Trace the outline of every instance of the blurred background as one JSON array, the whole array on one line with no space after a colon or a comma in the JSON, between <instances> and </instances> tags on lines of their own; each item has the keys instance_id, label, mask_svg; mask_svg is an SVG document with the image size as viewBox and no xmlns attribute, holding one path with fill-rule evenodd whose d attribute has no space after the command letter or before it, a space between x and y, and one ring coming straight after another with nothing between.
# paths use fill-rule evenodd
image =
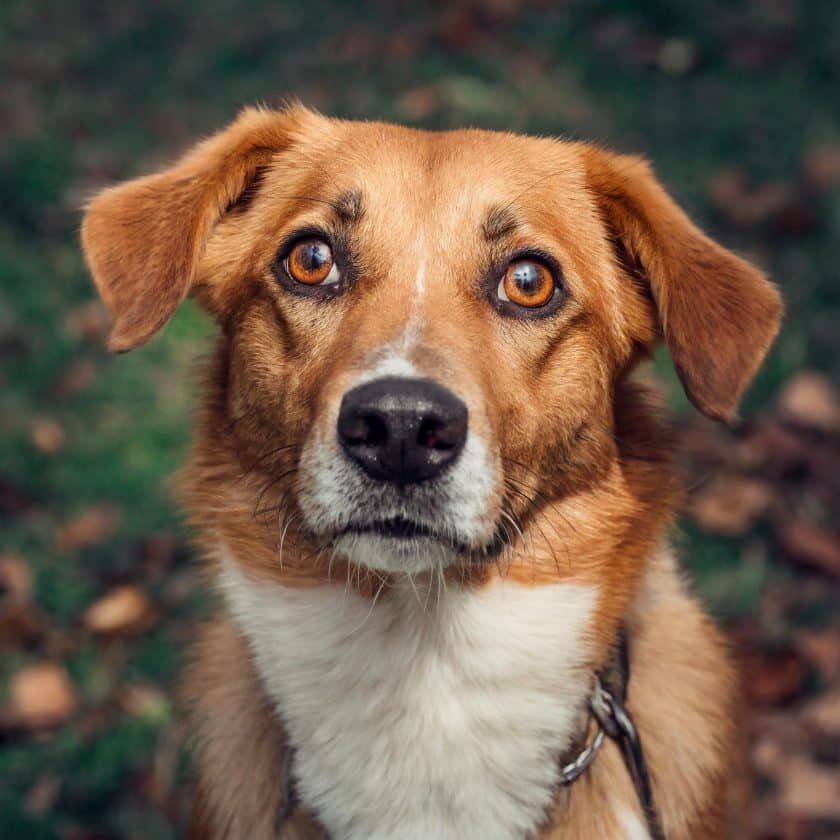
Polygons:
<instances>
[{"instance_id":1,"label":"blurred background","mask_svg":"<svg viewBox=\"0 0 840 840\"><path fill-rule=\"evenodd\" d=\"M6 0L0 5L0 755L0 838L171 838L183 836L189 796L189 760L173 687L196 623L213 608L167 490L167 477L182 460L193 422L195 365L211 344L212 328L189 303L156 341L132 355L112 359L101 348L108 324L83 267L77 240L81 203L96 187L151 170L231 119L242 104L294 96L333 115L389 119L435 128L472 125L588 139L649 156L671 190L712 235L764 266L779 283L789 304L785 330L744 405L744 422L733 430L713 426L689 410L665 355L655 361L681 429L689 500L678 538L696 590L727 629L739 654L752 714L757 829L763 839L840 837L840 396L840 4L833 0L587 2L570 0L427 3L421 11L393 2L239 2L235 11L215 2L65 3Z\"/></svg>"}]
</instances>

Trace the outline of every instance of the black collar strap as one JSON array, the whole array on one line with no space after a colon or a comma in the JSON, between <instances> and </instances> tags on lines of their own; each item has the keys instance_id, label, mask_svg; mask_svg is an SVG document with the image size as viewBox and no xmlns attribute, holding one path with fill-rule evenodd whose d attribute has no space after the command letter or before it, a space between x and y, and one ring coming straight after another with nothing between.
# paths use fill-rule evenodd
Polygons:
<instances>
[{"instance_id":1,"label":"black collar strap","mask_svg":"<svg viewBox=\"0 0 840 840\"><path fill-rule=\"evenodd\" d=\"M626 635L622 632L613 654L607 664L595 677L593 693L589 702L590 717L597 723L597 732L591 743L580 751L573 760L562 763L560 769L560 785L567 786L573 784L594 761L606 736L616 742L632 781L646 821L651 840L666 840L654 799L651 783L638 732L624 704L629 676L629 653ZM298 804L293 772L294 750L289 744L286 749L283 771L283 798L277 816L277 828L279 836Z\"/></svg>"},{"instance_id":2,"label":"black collar strap","mask_svg":"<svg viewBox=\"0 0 840 840\"><path fill-rule=\"evenodd\" d=\"M651 840L666 840L655 803L649 774L638 732L624 704L629 676L629 653L626 635L622 632L613 654L605 666L595 678L593 692L589 702L589 711L597 726L597 732L591 743L579 752L575 758L562 764L560 768L560 783L564 786L569 786L580 777L593 762L603 743L606 735L616 742L632 781L645 818Z\"/></svg>"}]
</instances>

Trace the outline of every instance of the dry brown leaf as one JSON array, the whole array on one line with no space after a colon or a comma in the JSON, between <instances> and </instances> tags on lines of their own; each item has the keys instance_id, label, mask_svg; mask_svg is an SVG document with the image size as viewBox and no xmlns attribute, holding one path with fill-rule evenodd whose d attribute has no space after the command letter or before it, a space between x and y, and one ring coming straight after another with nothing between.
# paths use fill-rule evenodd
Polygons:
<instances>
[{"instance_id":1,"label":"dry brown leaf","mask_svg":"<svg viewBox=\"0 0 840 840\"><path fill-rule=\"evenodd\" d=\"M8 552L0 555L0 598L9 598L19 601L27 601L31 591L31 575L29 567L20 555L13 552Z\"/></svg>"},{"instance_id":2,"label":"dry brown leaf","mask_svg":"<svg viewBox=\"0 0 840 840\"><path fill-rule=\"evenodd\" d=\"M786 648L774 651L757 652L743 657L744 673L744 683L747 694L753 704L757 706L773 706L788 702L801 694L804 686L808 671L805 661L795 650Z\"/></svg>"},{"instance_id":3,"label":"dry brown leaf","mask_svg":"<svg viewBox=\"0 0 840 840\"><path fill-rule=\"evenodd\" d=\"M840 431L840 397L828 378L814 371L805 370L795 375L783 387L778 398L778 409L781 416L785 419L795 423L829 433Z\"/></svg>"},{"instance_id":4,"label":"dry brown leaf","mask_svg":"<svg viewBox=\"0 0 840 840\"><path fill-rule=\"evenodd\" d=\"M28 729L35 729L51 727L67 721L72 715L76 707L76 693L65 670L61 667L50 663L44 663L23 668L11 677L9 688L10 710L12 718L17 724Z\"/></svg>"},{"instance_id":5,"label":"dry brown leaf","mask_svg":"<svg viewBox=\"0 0 840 840\"><path fill-rule=\"evenodd\" d=\"M840 675L840 632L835 630L817 631L810 630L800 632L795 638L798 647L817 670L824 681L828 684Z\"/></svg>"},{"instance_id":6,"label":"dry brown leaf","mask_svg":"<svg viewBox=\"0 0 840 840\"><path fill-rule=\"evenodd\" d=\"M811 187L818 191L824 190L840 184L840 145L830 145L813 148L806 155L802 166L804 179Z\"/></svg>"},{"instance_id":7,"label":"dry brown leaf","mask_svg":"<svg viewBox=\"0 0 840 840\"><path fill-rule=\"evenodd\" d=\"M57 421L47 418L38 418L33 423L31 429L31 438L33 443L38 450L46 454L54 454L62 448L66 440L66 436L63 428Z\"/></svg>"},{"instance_id":8,"label":"dry brown leaf","mask_svg":"<svg viewBox=\"0 0 840 840\"><path fill-rule=\"evenodd\" d=\"M408 90L400 96L398 102L401 109L408 119L417 121L425 119L438 110L441 105L441 98L439 93L433 86L423 86Z\"/></svg>"},{"instance_id":9,"label":"dry brown leaf","mask_svg":"<svg viewBox=\"0 0 840 840\"><path fill-rule=\"evenodd\" d=\"M87 390L97 379L97 368L91 359L83 358L77 358L71 362L56 381L54 389L56 396L64 398L73 396Z\"/></svg>"},{"instance_id":10,"label":"dry brown leaf","mask_svg":"<svg viewBox=\"0 0 840 840\"><path fill-rule=\"evenodd\" d=\"M698 525L710 532L726 535L735 535L742 534L754 525L767 509L772 499L772 488L765 483L756 479L737 476L723 476L716 479L697 493L691 501L689 511Z\"/></svg>"},{"instance_id":11,"label":"dry brown leaf","mask_svg":"<svg viewBox=\"0 0 840 840\"><path fill-rule=\"evenodd\" d=\"M83 616L83 624L92 632L104 634L113 634L128 633L144 628L151 614L151 605L145 593L136 586L124 585L112 590L88 607Z\"/></svg>"},{"instance_id":12,"label":"dry brown leaf","mask_svg":"<svg viewBox=\"0 0 840 840\"><path fill-rule=\"evenodd\" d=\"M836 577L840 577L840 534L802 521L793 521L782 524L779 534L779 540L788 555L798 563L811 569Z\"/></svg>"},{"instance_id":13,"label":"dry brown leaf","mask_svg":"<svg viewBox=\"0 0 840 840\"><path fill-rule=\"evenodd\" d=\"M779 215L790 202L792 198L792 191L789 185L778 183L770 183L752 189L747 185L745 175L740 170L725 170L720 172L712 179L709 189L711 200L716 209L731 222L738 227L747 228L762 224Z\"/></svg>"},{"instance_id":14,"label":"dry brown leaf","mask_svg":"<svg viewBox=\"0 0 840 840\"><path fill-rule=\"evenodd\" d=\"M805 720L822 735L833 736L840 736L840 690L834 690L820 696L807 705L803 713Z\"/></svg>"},{"instance_id":15,"label":"dry brown leaf","mask_svg":"<svg viewBox=\"0 0 840 840\"><path fill-rule=\"evenodd\" d=\"M804 757L795 756L788 759L785 774L779 779L782 783L781 803L785 809L799 815L814 819L840 819L840 775L834 769L818 765Z\"/></svg>"},{"instance_id":16,"label":"dry brown leaf","mask_svg":"<svg viewBox=\"0 0 840 840\"><path fill-rule=\"evenodd\" d=\"M100 543L108 539L117 529L120 519L120 512L114 505L102 504L90 508L59 530L56 540L56 545L59 551L70 551Z\"/></svg>"},{"instance_id":17,"label":"dry brown leaf","mask_svg":"<svg viewBox=\"0 0 840 840\"><path fill-rule=\"evenodd\" d=\"M10 552L0 556L0 644L23 644L33 641L40 635L42 628L41 617L30 600L31 588L31 577L29 568L23 559L17 554Z\"/></svg>"},{"instance_id":18,"label":"dry brown leaf","mask_svg":"<svg viewBox=\"0 0 840 840\"><path fill-rule=\"evenodd\" d=\"M97 299L92 299L71 309L66 313L64 321L67 332L71 335L96 343L102 343L110 332L111 320L103 304Z\"/></svg>"},{"instance_id":19,"label":"dry brown leaf","mask_svg":"<svg viewBox=\"0 0 840 840\"><path fill-rule=\"evenodd\" d=\"M148 536L142 545L142 555L144 566L150 574L161 574L171 565L176 558L178 550L178 542L171 533L161 531Z\"/></svg>"},{"instance_id":20,"label":"dry brown leaf","mask_svg":"<svg viewBox=\"0 0 840 840\"><path fill-rule=\"evenodd\" d=\"M23 801L23 807L28 813L37 814L44 814L52 810L59 796L61 785L59 778L51 774L46 774L38 779L26 795Z\"/></svg>"}]
</instances>

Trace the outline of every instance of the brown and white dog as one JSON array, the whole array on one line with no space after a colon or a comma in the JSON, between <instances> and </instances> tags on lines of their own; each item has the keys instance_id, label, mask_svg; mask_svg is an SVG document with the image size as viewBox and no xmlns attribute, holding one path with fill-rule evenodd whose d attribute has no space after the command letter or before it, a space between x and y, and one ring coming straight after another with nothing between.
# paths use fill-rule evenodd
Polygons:
<instances>
[{"instance_id":1,"label":"brown and white dog","mask_svg":"<svg viewBox=\"0 0 840 840\"><path fill-rule=\"evenodd\" d=\"M196 447L185 475L185 501L227 608L202 641L190 681L199 753L195 837L275 837L290 754L299 805L288 830L340 838L648 837L636 794L614 745L609 742L574 786L559 788L558 761L586 736L593 679L625 633L631 658L628 706L641 734L664 830L669 838L718 838L733 830L740 788L735 678L722 638L685 587L667 541L679 492L671 465L669 432L646 388L630 380L635 367L664 338L690 400L710 418L729 419L778 331L780 295L760 272L704 235L668 196L643 161L577 143L474 130L433 133L390 125L334 120L296 106L284 111L246 109L230 127L202 143L170 169L103 191L89 206L83 229L84 250L96 284L114 318L111 349L129 351L151 338L191 294L219 323L221 338L208 372Z\"/></svg>"}]
</instances>

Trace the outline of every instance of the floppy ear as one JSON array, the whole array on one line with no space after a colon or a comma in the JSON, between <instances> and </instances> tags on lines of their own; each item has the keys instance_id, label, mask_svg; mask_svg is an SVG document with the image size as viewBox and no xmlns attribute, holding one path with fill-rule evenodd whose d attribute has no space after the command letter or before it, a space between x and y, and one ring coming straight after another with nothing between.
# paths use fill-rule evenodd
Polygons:
<instances>
[{"instance_id":1,"label":"floppy ear","mask_svg":"<svg viewBox=\"0 0 840 840\"><path fill-rule=\"evenodd\" d=\"M115 322L108 341L110 349L119 352L128 351L146 342L163 326L190 291L202 252L214 226L254 179L260 167L268 163L273 154L288 144L289 128L303 109L280 112L248 108L229 127L198 145L170 169L103 190L88 206L82 228L82 242L86 260L96 285Z\"/></svg>"},{"instance_id":2,"label":"floppy ear","mask_svg":"<svg viewBox=\"0 0 840 840\"><path fill-rule=\"evenodd\" d=\"M658 313L661 330L686 393L696 407L712 419L729 420L735 415L741 396L757 370L778 331L782 310L780 294L759 270L716 243L699 230L660 185L646 162L638 158L616 155L589 147L585 150L588 184L595 194L607 224L624 258L630 257L635 275L639 273L648 285Z\"/></svg>"}]
</instances>

